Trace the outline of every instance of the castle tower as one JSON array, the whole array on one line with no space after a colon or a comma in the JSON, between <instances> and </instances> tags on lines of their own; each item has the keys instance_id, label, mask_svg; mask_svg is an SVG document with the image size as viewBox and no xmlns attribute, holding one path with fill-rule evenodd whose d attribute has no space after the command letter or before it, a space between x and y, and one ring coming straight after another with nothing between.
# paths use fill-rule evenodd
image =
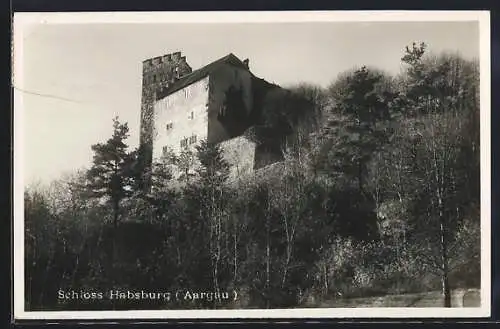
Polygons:
<instances>
[{"instance_id":1,"label":"castle tower","mask_svg":"<svg viewBox=\"0 0 500 329\"><path fill-rule=\"evenodd\" d=\"M140 143L140 150L141 168L146 174L152 163L152 138L154 123L154 104L156 100L156 95L163 90L171 86L170 85L183 76L192 72L192 68L187 64L185 56L181 56L181 52L175 52L143 61L142 74L141 120Z\"/></svg>"}]
</instances>

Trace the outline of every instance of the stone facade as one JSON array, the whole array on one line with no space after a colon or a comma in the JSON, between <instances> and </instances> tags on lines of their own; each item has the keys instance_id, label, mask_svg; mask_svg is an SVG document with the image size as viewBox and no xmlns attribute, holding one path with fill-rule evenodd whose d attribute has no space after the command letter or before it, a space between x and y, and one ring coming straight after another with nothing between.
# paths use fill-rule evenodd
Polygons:
<instances>
[{"instance_id":1,"label":"stone facade","mask_svg":"<svg viewBox=\"0 0 500 329\"><path fill-rule=\"evenodd\" d=\"M168 96L157 101L154 106L153 154L153 158L159 159L162 156L164 148L168 148L175 153L180 154L181 150L188 147L191 148L200 141L207 138L208 132L208 77L179 90Z\"/></svg>"},{"instance_id":2,"label":"stone facade","mask_svg":"<svg viewBox=\"0 0 500 329\"><path fill-rule=\"evenodd\" d=\"M247 128L248 123L247 119L253 106L251 79L251 75L249 71L229 64L222 64L210 74L209 116L208 137L208 142L217 143L238 136Z\"/></svg>"},{"instance_id":3,"label":"stone facade","mask_svg":"<svg viewBox=\"0 0 500 329\"><path fill-rule=\"evenodd\" d=\"M195 147L202 139L212 143L220 143L226 159L231 165L231 179L252 173L255 169L263 165L263 158L266 163L280 157L274 155L247 134L254 123L254 117L258 110L260 95L265 91L262 86L266 87L265 81L257 78L250 72L247 61L242 61L230 54L194 72L180 53L174 53L143 62L143 90L141 116L141 142L142 156L146 157L145 166L150 166L154 159L160 159L168 150L178 155L183 150L195 151Z\"/></svg>"},{"instance_id":4,"label":"stone facade","mask_svg":"<svg viewBox=\"0 0 500 329\"><path fill-rule=\"evenodd\" d=\"M178 51L173 53L160 56L143 61L142 66L142 85L141 108L141 119L140 140L142 165L146 168L151 165L153 142L152 140L154 127L154 104L157 98L157 94L170 87L178 80L182 77L192 72L192 68L188 64L185 57Z\"/></svg>"},{"instance_id":5,"label":"stone facade","mask_svg":"<svg viewBox=\"0 0 500 329\"><path fill-rule=\"evenodd\" d=\"M245 177L252 174L254 172L255 160L256 143L244 135L219 143L222 149L224 157L229 164L231 169L229 176L229 180L234 181L241 177Z\"/></svg>"}]
</instances>

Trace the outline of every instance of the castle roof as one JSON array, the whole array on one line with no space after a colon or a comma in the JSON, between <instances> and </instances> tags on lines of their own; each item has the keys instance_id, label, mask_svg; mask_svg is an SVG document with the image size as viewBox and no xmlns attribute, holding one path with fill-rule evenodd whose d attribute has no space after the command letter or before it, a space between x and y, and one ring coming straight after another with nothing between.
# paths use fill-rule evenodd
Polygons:
<instances>
[{"instance_id":1,"label":"castle roof","mask_svg":"<svg viewBox=\"0 0 500 329\"><path fill-rule=\"evenodd\" d=\"M237 57L231 53L213 62L182 77L172 85L157 95L157 99L163 98L194 83L204 78L225 64L229 64L235 66L248 70L248 67Z\"/></svg>"}]
</instances>

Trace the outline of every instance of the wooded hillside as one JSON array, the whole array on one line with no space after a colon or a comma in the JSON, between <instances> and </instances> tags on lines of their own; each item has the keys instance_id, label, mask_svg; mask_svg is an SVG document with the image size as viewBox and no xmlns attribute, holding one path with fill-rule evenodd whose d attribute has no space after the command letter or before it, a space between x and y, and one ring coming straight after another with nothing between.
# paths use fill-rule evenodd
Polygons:
<instances>
[{"instance_id":1,"label":"wooded hillside","mask_svg":"<svg viewBox=\"0 0 500 329\"><path fill-rule=\"evenodd\" d=\"M288 136L282 147L284 159L279 170L234 184L227 181L229 165L224 161L219 146L202 142L195 154L175 155L153 165L152 190L147 194L139 187L138 152L127 147L128 125L116 119L111 139L91 147L95 154L92 167L54 182L48 187L29 187L25 193L26 310L214 308L234 307L247 308L299 307L313 300L421 292L438 289L443 291L443 306L450 306L450 289L480 286L480 230L479 65L456 54L428 54L425 44L413 44L402 52L402 73L394 77L375 68L362 66L342 72L327 89L305 83L292 87L290 95L307 101L282 103L262 108L263 126ZM112 288L155 291L238 291L238 301L207 302L110 301L58 300L58 290L108 291ZM185 183L181 189L169 174L173 165L187 173L179 178ZM190 172L194 156L202 165Z\"/></svg>"}]
</instances>

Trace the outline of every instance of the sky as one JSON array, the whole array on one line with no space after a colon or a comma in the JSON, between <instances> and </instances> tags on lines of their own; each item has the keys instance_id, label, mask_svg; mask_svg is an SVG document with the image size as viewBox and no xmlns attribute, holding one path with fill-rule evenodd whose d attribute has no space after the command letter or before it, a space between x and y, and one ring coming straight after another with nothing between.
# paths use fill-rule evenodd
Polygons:
<instances>
[{"instance_id":1,"label":"sky","mask_svg":"<svg viewBox=\"0 0 500 329\"><path fill-rule=\"evenodd\" d=\"M472 22L310 22L305 23L187 24L176 23L164 24L36 24L23 31L23 57L13 59L23 61L23 84L14 86L23 94L23 144L18 151L23 152L25 185L37 182L49 182L63 175L91 165L92 157L91 145L106 140L112 134L112 118L117 116L130 126L129 146L137 147L139 139L142 60L180 50L194 70L231 52L241 59L248 58L251 70L255 75L283 86L304 82L314 83L326 87L342 72L361 65L373 66L396 75L401 69L400 59L405 46L415 41L425 41L433 54L445 51L459 52L465 58L479 58L479 24Z\"/></svg>"}]
</instances>

